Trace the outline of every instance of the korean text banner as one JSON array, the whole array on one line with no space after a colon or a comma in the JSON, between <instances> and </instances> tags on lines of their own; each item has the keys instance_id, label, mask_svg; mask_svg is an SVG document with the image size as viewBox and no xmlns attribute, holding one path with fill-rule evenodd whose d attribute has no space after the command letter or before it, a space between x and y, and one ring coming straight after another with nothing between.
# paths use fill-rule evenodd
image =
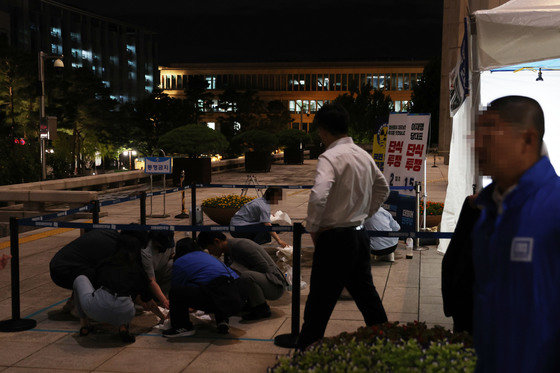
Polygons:
<instances>
[{"instance_id":1,"label":"korean text banner","mask_svg":"<svg viewBox=\"0 0 560 373\"><path fill-rule=\"evenodd\" d=\"M144 171L148 174L172 174L172 168L171 157L145 157L145 166Z\"/></svg>"},{"instance_id":2,"label":"korean text banner","mask_svg":"<svg viewBox=\"0 0 560 373\"><path fill-rule=\"evenodd\" d=\"M416 181L422 181L423 177L423 172L424 160L426 153L428 130L430 119L430 114L419 114L391 113L389 119L384 169L383 173L390 186L414 186ZM402 191L401 194L414 195L415 191Z\"/></svg>"}]
</instances>

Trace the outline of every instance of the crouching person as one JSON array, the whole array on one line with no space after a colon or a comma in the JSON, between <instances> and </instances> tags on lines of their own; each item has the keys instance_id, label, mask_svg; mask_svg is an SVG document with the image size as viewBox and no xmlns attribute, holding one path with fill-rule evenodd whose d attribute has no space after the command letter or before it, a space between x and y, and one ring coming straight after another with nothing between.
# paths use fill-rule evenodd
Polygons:
<instances>
[{"instance_id":1,"label":"crouching person","mask_svg":"<svg viewBox=\"0 0 560 373\"><path fill-rule=\"evenodd\" d=\"M255 320L270 317L271 311L266 301L279 299L283 295L286 284L282 271L278 267L263 247L251 240L242 238L236 238L228 239L222 232L201 232L198 238L198 242L201 247L208 250L209 253L219 258L223 254L229 256L232 261L231 268L240 274L240 278L250 280L257 285L254 299L250 300L256 305L249 309L249 312L243 315L243 320Z\"/></svg>"},{"instance_id":2,"label":"crouching person","mask_svg":"<svg viewBox=\"0 0 560 373\"><path fill-rule=\"evenodd\" d=\"M243 307L247 294L255 291L255 286L252 282L241 279L233 270L211 255L203 251L189 238L185 238L178 241L176 245L176 258L173 265L170 295L170 318L171 328L162 332L163 336L168 338L189 336L195 334L195 329L189 317L189 308L200 310L214 314L219 333L225 334L229 333L229 317L240 312Z\"/></svg>"},{"instance_id":3,"label":"crouching person","mask_svg":"<svg viewBox=\"0 0 560 373\"><path fill-rule=\"evenodd\" d=\"M398 237L370 237L370 246L371 254L375 255L376 260L394 262L394 252L398 245ZM393 231L395 232L400 230L400 226L394 219L390 213L381 206L378 211L369 218L364 221L364 226L367 231Z\"/></svg>"},{"instance_id":4,"label":"crouching person","mask_svg":"<svg viewBox=\"0 0 560 373\"><path fill-rule=\"evenodd\" d=\"M143 269L140 262L140 251L145 245L147 240L141 232L122 232L118 241L118 248L115 254L100 263L96 269L93 281L87 275L78 275L73 282L73 287L75 298L75 302L81 321L80 336L88 335L92 329L88 322L88 318L96 321L118 326L119 334L124 343L133 343L136 337L129 332L129 324L135 314L134 299L146 309L150 310L160 317L164 317L153 300L150 288L150 282Z\"/></svg>"}]
</instances>

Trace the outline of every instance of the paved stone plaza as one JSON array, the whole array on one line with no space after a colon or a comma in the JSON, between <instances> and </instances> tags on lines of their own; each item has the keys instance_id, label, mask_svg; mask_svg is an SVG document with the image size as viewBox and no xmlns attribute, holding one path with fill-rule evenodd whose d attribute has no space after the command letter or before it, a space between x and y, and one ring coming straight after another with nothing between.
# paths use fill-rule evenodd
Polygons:
<instances>
[{"instance_id":1,"label":"paved stone plaza","mask_svg":"<svg viewBox=\"0 0 560 373\"><path fill-rule=\"evenodd\" d=\"M0 371L11 372L43 371L48 372L90 371L101 372L262 372L274 364L278 355L290 352L273 344L274 335L290 332L291 293L287 293L279 300L271 302L272 318L263 321L242 322L238 316L230 319L230 335L224 336L217 333L214 324L207 321L198 321L196 336L169 340L162 338L158 330L153 328L157 321L154 315L144 314L133 319L131 330L138 335L135 343L125 346L116 335L116 329L101 326L87 337L78 337L79 321L60 311L70 292L54 285L50 279L48 264L55 252L79 235L78 229L40 229L20 235L21 249L21 317L30 317L38 321L37 329L19 333L0 333ZM395 263L374 262L372 266L373 278L390 320L404 322L418 320L450 327L452 321L443 315L440 285L441 257L432 245L429 250L415 252L412 260L405 259L404 250L397 250ZM316 160L306 160L303 166L274 165L270 173L256 175L261 184L309 185L313 183ZM331 336L344 331L352 331L365 324L353 301L344 300L338 303L329 323L326 335ZM435 168L428 161L428 200L443 202L447 183L447 168L439 158ZM276 208L287 212L294 221L305 219L309 190L285 190L283 202ZM101 208L107 215L100 222L123 223L139 222L139 200ZM10 267L0 272L0 320L11 317ZM148 218L148 224L189 224L186 220L173 219L180 211L180 192L166 196L168 218ZM313 249L309 235L303 235L302 277L304 281L309 282L311 257ZM245 183L247 175L241 169L213 175L213 183ZM198 204L207 197L230 193L239 194L240 189L198 189L197 195ZM162 197L154 197L153 214L162 214ZM0 241L0 254L9 252L9 240L5 238ZM308 288L302 290L301 307L302 316ZM282 240L292 242L291 233L281 233ZM185 237L185 232L178 232L175 240ZM215 224L205 217L204 224ZM190 192L186 202L190 207ZM248 195L254 195L256 191L250 190ZM148 215L151 203L148 198ZM272 245L268 251L274 252Z\"/></svg>"}]
</instances>

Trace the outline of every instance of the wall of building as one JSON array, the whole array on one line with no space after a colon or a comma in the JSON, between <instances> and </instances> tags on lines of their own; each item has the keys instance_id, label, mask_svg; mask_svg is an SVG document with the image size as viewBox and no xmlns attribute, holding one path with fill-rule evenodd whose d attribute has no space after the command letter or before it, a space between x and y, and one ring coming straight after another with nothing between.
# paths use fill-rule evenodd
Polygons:
<instances>
[{"instance_id":1,"label":"wall of building","mask_svg":"<svg viewBox=\"0 0 560 373\"><path fill-rule=\"evenodd\" d=\"M252 89L258 91L258 96L264 101L281 100L292 115L294 128L308 130L314 118L314 114L324 103L335 100L338 96L349 92L350 87L369 84L374 88L382 89L393 101L395 111L407 111L411 97L413 84L420 79L425 63L403 63L358 65L345 64L270 63L266 64L217 64L207 65L189 64L160 67L161 88L172 97L181 99L185 97L184 89L189 76L199 75L205 77L208 83L208 89L217 96L229 87L241 91ZM220 114L216 107L217 112L205 115L207 120L215 120Z\"/></svg>"},{"instance_id":2,"label":"wall of building","mask_svg":"<svg viewBox=\"0 0 560 373\"><path fill-rule=\"evenodd\" d=\"M154 34L139 27L97 15L50 0L5 0L3 8L9 12L11 20L11 45L36 55L40 51L64 56L65 69L88 68L113 90L114 98L123 102L140 98L147 93L152 92L158 77L157 68L157 42Z\"/></svg>"},{"instance_id":3,"label":"wall of building","mask_svg":"<svg viewBox=\"0 0 560 373\"><path fill-rule=\"evenodd\" d=\"M444 155L447 164L448 160L452 129L452 121L450 116L449 97L449 74L456 64L462 39L464 34L464 19L477 10L491 9L507 2L509 0L444 0L444 6L442 43L440 105L439 140L438 149L440 154Z\"/></svg>"}]
</instances>

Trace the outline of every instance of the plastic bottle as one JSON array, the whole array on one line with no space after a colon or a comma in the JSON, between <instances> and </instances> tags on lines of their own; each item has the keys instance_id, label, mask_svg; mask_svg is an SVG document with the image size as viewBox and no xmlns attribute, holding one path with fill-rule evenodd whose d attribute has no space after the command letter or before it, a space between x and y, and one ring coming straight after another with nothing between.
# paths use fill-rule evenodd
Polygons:
<instances>
[{"instance_id":1,"label":"plastic bottle","mask_svg":"<svg viewBox=\"0 0 560 373\"><path fill-rule=\"evenodd\" d=\"M413 257L413 239L409 237L409 238L406 239L406 259L412 259Z\"/></svg>"}]
</instances>

